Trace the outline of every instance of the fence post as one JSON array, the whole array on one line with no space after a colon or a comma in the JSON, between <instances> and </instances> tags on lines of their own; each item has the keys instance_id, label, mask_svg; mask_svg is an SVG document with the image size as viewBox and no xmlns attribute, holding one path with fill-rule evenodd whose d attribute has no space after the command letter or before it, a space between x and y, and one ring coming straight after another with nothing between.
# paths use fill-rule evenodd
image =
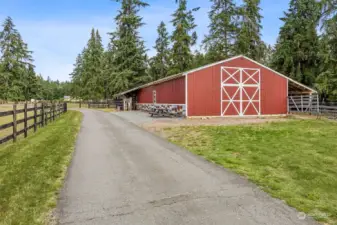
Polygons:
<instances>
[{"instance_id":1,"label":"fence post","mask_svg":"<svg viewBox=\"0 0 337 225\"><path fill-rule=\"evenodd\" d=\"M34 132L38 131L37 130L37 103L34 103Z\"/></svg>"},{"instance_id":2,"label":"fence post","mask_svg":"<svg viewBox=\"0 0 337 225\"><path fill-rule=\"evenodd\" d=\"M42 103L41 106L41 126L44 127L45 121L45 116L44 103Z\"/></svg>"},{"instance_id":3,"label":"fence post","mask_svg":"<svg viewBox=\"0 0 337 225\"><path fill-rule=\"evenodd\" d=\"M13 104L13 142L16 142L17 126L16 115L16 104Z\"/></svg>"},{"instance_id":4,"label":"fence post","mask_svg":"<svg viewBox=\"0 0 337 225\"><path fill-rule=\"evenodd\" d=\"M317 95L317 113L320 114L320 107L319 96L317 93L316 97Z\"/></svg>"},{"instance_id":5,"label":"fence post","mask_svg":"<svg viewBox=\"0 0 337 225\"><path fill-rule=\"evenodd\" d=\"M27 135L27 130L28 132L27 123L27 103L25 103L24 106L24 136L26 139Z\"/></svg>"},{"instance_id":6,"label":"fence post","mask_svg":"<svg viewBox=\"0 0 337 225\"><path fill-rule=\"evenodd\" d=\"M53 118L52 117L52 111L53 103L51 103L49 113L50 122L49 120L50 124L51 123Z\"/></svg>"},{"instance_id":7,"label":"fence post","mask_svg":"<svg viewBox=\"0 0 337 225\"><path fill-rule=\"evenodd\" d=\"M49 107L48 109L48 104L46 104L46 108L45 117L46 117L45 120L45 124L47 127L48 123L48 111Z\"/></svg>"},{"instance_id":8,"label":"fence post","mask_svg":"<svg viewBox=\"0 0 337 225\"><path fill-rule=\"evenodd\" d=\"M53 103L52 106L52 117L53 119L51 120L55 121L55 103Z\"/></svg>"},{"instance_id":9,"label":"fence post","mask_svg":"<svg viewBox=\"0 0 337 225\"><path fill-rule=\"evenodd\" d=\"M303 112L303 106L304 108L303 103L303 95L301 95L301 112Z\"/></svg>"}]
</instances>

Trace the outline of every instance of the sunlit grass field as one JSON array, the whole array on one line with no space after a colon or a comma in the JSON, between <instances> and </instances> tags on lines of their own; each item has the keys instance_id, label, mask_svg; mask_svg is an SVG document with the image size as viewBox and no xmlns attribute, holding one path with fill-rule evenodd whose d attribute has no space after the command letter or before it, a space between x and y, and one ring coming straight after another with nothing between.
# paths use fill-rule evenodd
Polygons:
<instances>
[{"instance_id":1,"label":"sunlit grass field","mask_svg":"<svg viewBox=\"0 0 337 225\"><path fill-rule=\"evenodd\" d=\"M210 127L206 126L196 127L179 127L166 129L165 132L170 141L184 147L194 153L222 166L230 169L246 177L274 197L285 200L290 205L320 221L333 225L337 223L337 122L322 120L292 120L287 122L240 126L228 126Z\"/></svg>"},{"instance_id":2,"label":"sunlit grass field","mask_svg":"<svg viewBox=\"0 0 337 225\"><path fill-rule=\"evenodd\" d=\"M0 146L0 225L7 225L22 224L37 225L47 224L51 210L56 206L57 194L63 182L67 168L69 164L82 118L82 113L75 111L68 111L58 119L28 136L28 138L22 139L15 143L10 143Z\"/></svg>"}]
</instances>

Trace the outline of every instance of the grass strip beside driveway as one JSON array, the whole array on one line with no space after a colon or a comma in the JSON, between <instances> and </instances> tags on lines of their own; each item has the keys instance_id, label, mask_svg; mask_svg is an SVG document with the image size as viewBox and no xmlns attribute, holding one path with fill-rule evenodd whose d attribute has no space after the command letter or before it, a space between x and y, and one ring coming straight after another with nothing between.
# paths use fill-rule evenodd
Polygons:
<instances>
[{"instance_id":1,"label":"grass strip beside driveway","mask_svg":"<svg viewBox=\"0 0 337 225\"><path fill-rule=\"evenodd\" d=\"M56 205L57 193L61 186L74 149L75 140L79 130L82 117L82 113L75 111L68 111L55 121L40 129L34 134L13 144L8 144L0 146L0 224L12 225L21 224L46 224L51 211Z\"/></svg>"},{"instance_id":2,"label":"grass strip beside driveway","mask_svg":"<svg viewBox=\"0 0 337 225\"><path fill-rule=\"evenodd\" d=\"M164 130L170 141L186 148L192 152L245 176L274 197L285 200L290 205L320 221L330 224L337 224L337 123L323 120L295 120L288 122L263 124L246 126L190 127L171 128Z\"/></svg>"}]
</instances>

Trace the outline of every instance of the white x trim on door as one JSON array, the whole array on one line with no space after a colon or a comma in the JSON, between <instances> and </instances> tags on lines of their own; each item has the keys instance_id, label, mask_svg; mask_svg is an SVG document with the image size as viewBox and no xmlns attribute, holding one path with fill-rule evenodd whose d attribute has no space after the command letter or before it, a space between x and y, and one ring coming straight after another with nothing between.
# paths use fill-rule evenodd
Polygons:
<instances>
[{"instance_id":1,"label":"white x trim on door","mask_svg":"<svg viewBox=\"0 0 337 225\"><path fill-rule=\"evenodd\" d=\"M260 82L261 78L260 73L260 69L250 68L226 67L221 67L221 116L243 116L247 114L247 110L252 106L256 113L256 115L261 115L261 109ZM228 110L231 106L234 108L237 114L233 115L228 115ZM254 90L252 92L248 91L248 89Z\"/></svg>"}]
</instances>

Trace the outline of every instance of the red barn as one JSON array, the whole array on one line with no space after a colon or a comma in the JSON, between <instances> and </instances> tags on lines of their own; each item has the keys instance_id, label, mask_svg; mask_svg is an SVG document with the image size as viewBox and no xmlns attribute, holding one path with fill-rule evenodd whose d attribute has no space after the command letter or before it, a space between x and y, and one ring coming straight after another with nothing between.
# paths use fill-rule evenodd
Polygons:
<instances>
[{"instance_id":1,"label":"red barn","mask_svg":"<svg viewBox=\"0 0 337 225\"><path fill-rule=\"evenodd\" d=\"M133 96L138 109L141 109L150 105L158 104L173 108L178 107L183 108L187 117L208 116L249 116L272 115L283 115L288 113L288 96L294 94L311 94L316 93L316 91L285 76L255 61L244 56L238 56L232 58L182 73L164 78L127 91L120 94L122 96Z\"/></svg>"}]
</instances>

